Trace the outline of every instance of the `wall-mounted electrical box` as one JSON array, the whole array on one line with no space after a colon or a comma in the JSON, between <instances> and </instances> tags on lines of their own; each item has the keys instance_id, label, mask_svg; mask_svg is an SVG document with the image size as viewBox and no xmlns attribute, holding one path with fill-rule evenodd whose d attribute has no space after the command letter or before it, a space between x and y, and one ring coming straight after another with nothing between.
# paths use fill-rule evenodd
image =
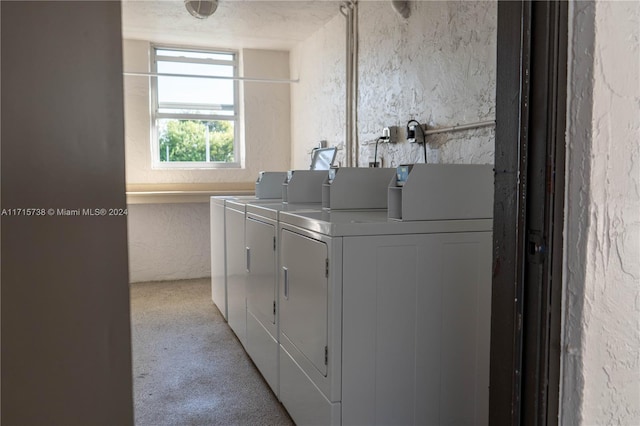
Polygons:
<instances>
[{"instance_id":1,"label":"wall-mounted electrical box","mask_svg":"<svg viewBox=\"0 0 640 426\"><path fill-rule=\"evenodd\" d=\"M411 166L399 166L388 189L388 218L403 221L476 219L491 218L493 214L493 167L489 165L435 164L415 164Z\"/></svg>"},{"instance_id":2,"label":"wall-mounted electrical box","mask_svg":"<svg viewBox=\"0 0 640 426\"><path fill-rule=\"evenodd\" d=\"M329 170L291 170L287 172L287 176L281 188L282 194L282 201L285 203L321 203L322 199L322 186L329 173Z\"/></svg>"},{"instance_id":3,"label":"wall-mounted electrical box","mask_svg":"<svg viewBox=\"0 0 640 426\"><path fill-rule=\"evenodd\" d=\"M261 171L259 174L255 184L255 197L258 199L278 199L282 197L282 186L287 177L287 172L273 172Z\"/></svg>"},{"instance_id":4,"label":"wall-mounted electrical box","mask_svg":"<svg viewBox=\"0 0 640 426\"><path fill-rule=\"evenodd\" d=\"M387 209L387 189L395 173L395 169L389 168L340 168L331 170L324 182L322 189L322 208L327 209Z\"/></svg>"},{"instance_id":5,"label":"wall-mounted electrical box","mask_svg":"<svg viewBox=\"0 0 640 426\"><path fill-rule=\"evenodd\" d=\"M387 143L394 143L394 144L398 142L398 126L391 126L383 128L382 133L382 140Z\"/></svg>"}]
</instances>

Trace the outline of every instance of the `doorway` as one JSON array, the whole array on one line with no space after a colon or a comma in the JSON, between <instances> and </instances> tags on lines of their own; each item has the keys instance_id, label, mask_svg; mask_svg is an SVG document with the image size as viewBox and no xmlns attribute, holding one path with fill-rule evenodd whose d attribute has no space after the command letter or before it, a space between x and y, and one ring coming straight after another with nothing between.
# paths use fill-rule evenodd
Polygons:
<instances>
[{"instance_id":1,"label":"doorway","mask_svg":"<svg viewBox=\"0 0 640 426\"><path fill-rule=\"evenodd\" d=\"M568 2L499 1L498 6L498 60L497 77L494 245L492 304L490 403L490 425L558 425L561 299L562 285L562 238L564 206L566 83L567 76Z\"/></svg>"}]
</instances>

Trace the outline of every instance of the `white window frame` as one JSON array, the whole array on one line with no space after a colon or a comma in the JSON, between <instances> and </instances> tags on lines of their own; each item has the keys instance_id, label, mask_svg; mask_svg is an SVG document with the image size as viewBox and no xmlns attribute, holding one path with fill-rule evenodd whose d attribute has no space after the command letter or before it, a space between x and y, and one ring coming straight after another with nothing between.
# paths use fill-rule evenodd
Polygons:
<instances>
[{"instance_id":1,"label":"white window frame","mask_svg":"<svg viewBox=\"0 0 640 426\"><path fill-rule=\"evenodd\" d=\"M241 134L240 128L241 124L239 106L239 97L238 70L238 51L226 49L209 49L173 46L169 45L150 44L151 72L156 75L158 60L167 61L201 63L217 65L233 66L234 113L231 115L160 113L158 99L158 78L153 76L150 80L151 126L151 156L153 169L206 169L241 168L242 161L239 138ZM157 122L161 119L187 119L217 121L234 121L234 162L178 161L160 161L159 138ZM157 56L157 50L184 51L232 55L232 61L164 56ZM179 106L189 106L184 103Z\"/></svg>"}]
</instances>

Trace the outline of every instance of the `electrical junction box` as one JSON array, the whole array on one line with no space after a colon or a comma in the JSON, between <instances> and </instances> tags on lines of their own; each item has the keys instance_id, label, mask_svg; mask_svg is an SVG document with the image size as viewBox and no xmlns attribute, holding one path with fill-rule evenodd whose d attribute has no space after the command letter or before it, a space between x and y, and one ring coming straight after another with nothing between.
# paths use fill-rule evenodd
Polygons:
<instances>
[{"instance_id":1,"label":"electrical junction box","mask_svg":"<svg viewBox=\"0 0 640 426\"><path fill-rule=\"evenodd\" d=\"M382 134L382 138L384 142L391 143L397 143L398 141L398 126L391 126L383 128Z\"/></svg>"}]
</instances>

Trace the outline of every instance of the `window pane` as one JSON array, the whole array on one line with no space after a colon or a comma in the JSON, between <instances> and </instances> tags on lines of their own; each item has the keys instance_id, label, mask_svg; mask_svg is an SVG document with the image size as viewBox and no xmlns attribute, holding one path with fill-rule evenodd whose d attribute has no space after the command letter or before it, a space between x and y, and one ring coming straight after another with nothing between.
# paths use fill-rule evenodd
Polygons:
<instances>
[{"instance_id":1,"label":"window pane","mask_svg":"<svg viewBox=\"0 0 640 426\"><path fill-rule=\"evenodd\" d=\"M209 59L234 61L234 55L230 53L229 54L223 53L196 52L191 51L173 50L167 50L157 49L156 51L158 56L182 57L186 58Z\"/></svg>"},{"instance_id":2,"label":"window pane","mask_svg":"<svg viewBox=\"0 0 640 426\"><path fill-rule=\"evenodd\" d=\"M234 122L221 120L214 121L161 119L157 121L160 162L234 162Z\"/></svg>"},{"instance_id":3,"label":"window pane","mask_svg":"<svg viewBox=\"0 0 640 426\"><path fill-rule=\"evenodd\" d=\"M234 104L234 81L213 79L176 77L158 77L158 104L171 103L223 104ZM158 73L188 74L224 76L233 77L233 67L229 66L159 62L158 67Z\"/></svg>"},{"instance_id":4,"label":"window pane","mask_svg":"<svg viewBox=\"0 0 640 426\"><path fill-rule=\"evenodd\" d=\"M172 107L168 106L161 106L157 109L159 114L176 114L203 115L230 116L234 115L233 105L230 106L226 105L194 105L188 108L182 106L178 107Z\"/></svg>"},{"instance_id":5,"label":"window pane","mask_svg":"<svg viewBox=\"0 0 640 426\"><path fill-rule=\"evenodd\" d=\"M234 66L222 65L196 64L183 62L168 62L158 61L157 66L157 71L160 73L187 74L232 77L234 68L232 67Z\"/></svg>"},{"instance_id":6,"label":"window pane","mask_svg":"<svg viewBox=\"0 0 640 426\"><path fill-rule=\"evenodd\" d=\"M173 77L163 76L153 79L154 121L154 162L170 167L169 163L176 162L180 168L185 163L236 163L238 155L235 151L234 126L238 116L236 101L236 90L237 84L233 79L236 75L236 54L232 52L208 52L163 48L155 48L154 53L155 70L160 74L194 75L194 77ZM203 167L203 164L194 164L195 167ZM210 76L214 78L203 78L199 76Z\"/></svg>"}]
</instances>

